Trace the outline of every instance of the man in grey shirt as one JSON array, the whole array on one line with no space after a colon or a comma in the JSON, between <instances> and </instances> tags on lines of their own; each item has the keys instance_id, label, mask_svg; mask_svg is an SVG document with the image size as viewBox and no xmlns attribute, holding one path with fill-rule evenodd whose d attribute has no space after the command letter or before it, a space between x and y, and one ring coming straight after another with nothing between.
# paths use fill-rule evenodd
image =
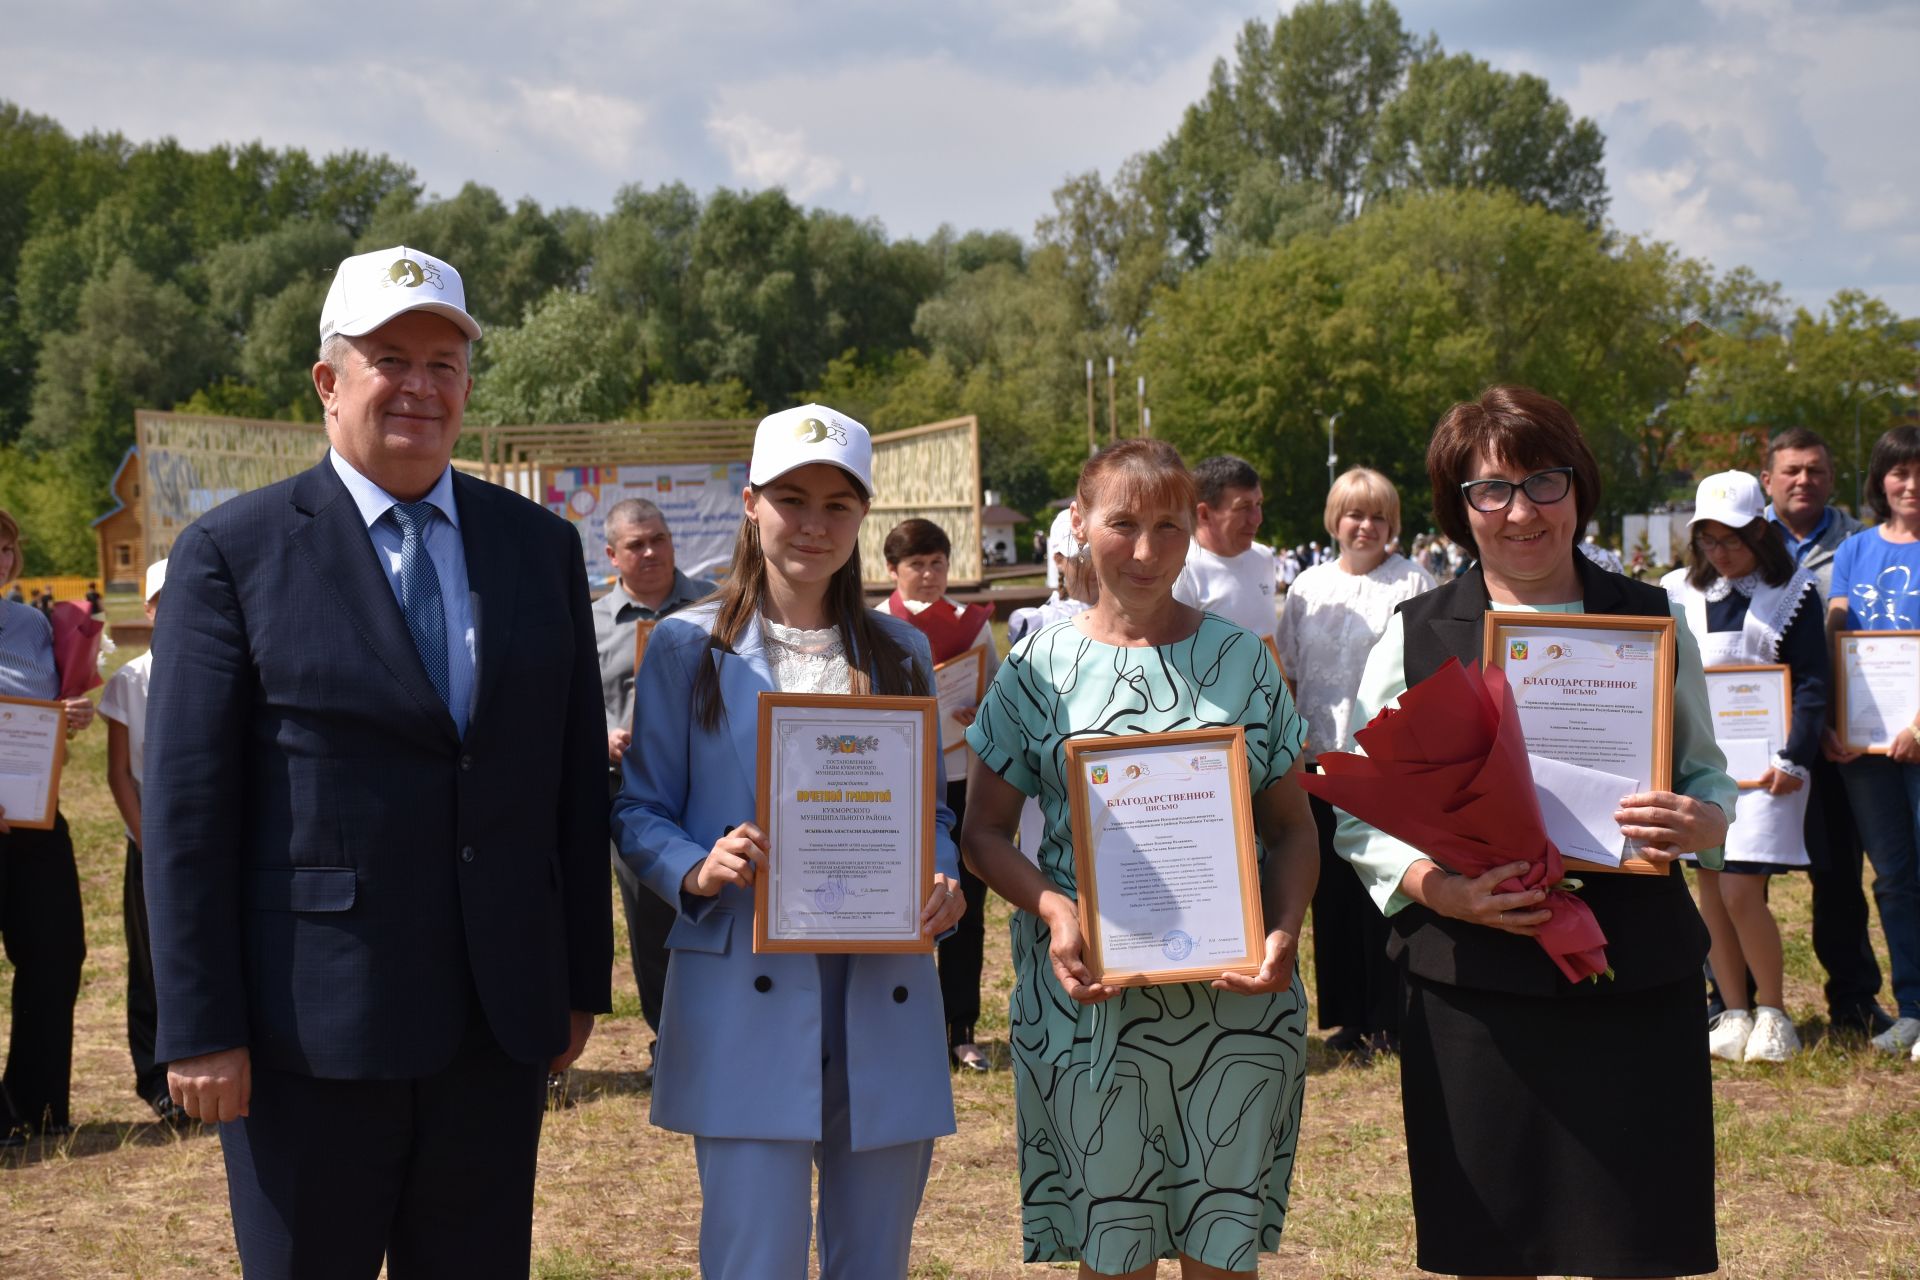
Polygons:
<instances>
[{"instance_id":1,"label":"man in grey shirt","mask_svg":"<svg viewBox=\"0 0 1920 1280\"><path fill-rule=\"evenodd\" d=\"M607 727L611 790L618 791L620 762L632 739L637 640L640 630L713 592L714 582L689 577L676 567L672 538L661 510L649 500L632 498L616 503L605 516L606 552L618 576L611 590L593 604ZM645 1020L657 1037L668 958L664 940L675 918L674 908L646 889L618 855L616 846L612 859L626 917L633 969Z\"/></svg>"}]
</instances>

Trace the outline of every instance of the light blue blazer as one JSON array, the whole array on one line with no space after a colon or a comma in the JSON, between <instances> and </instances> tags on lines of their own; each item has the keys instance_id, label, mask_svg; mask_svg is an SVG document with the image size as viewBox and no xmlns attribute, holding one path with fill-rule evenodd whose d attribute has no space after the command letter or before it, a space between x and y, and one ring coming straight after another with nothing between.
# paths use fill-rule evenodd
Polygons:
<instances>
[{"instance_id":1,"label":"light blue blazer","mask_svg":"<svg viewBox=\"0 0 1920 1280\"><path fill-rule=\"evenodd\" d=\"M709 1137L817 1141L821 1139L823 1052L819 961L811 954L754 954L752 892L731 886L714 898L682 893L683 879L723 833L756 816L757 694L774 689L756 617L741 633L734 653L708 651L717 606L704 604L664 619L654 628L635 687L635 719L611 826L621 855L643 883L679 912L666 941L670 954L652 1093L651 1120L662 1128ZM852 1147L866 1150L950 1134L955 1128L942 1001L932 954L857 954L849 957L846 998L847 1063ZM700 727L691 704L694 673L701 661L716 663L726 716L716 732ZM874 615L904 649L931 689L931 657L926 637L899 619ZM950 877L959 874L952 813L941 802L936 813L936 869Z\"/></svg>"}]
</instances>

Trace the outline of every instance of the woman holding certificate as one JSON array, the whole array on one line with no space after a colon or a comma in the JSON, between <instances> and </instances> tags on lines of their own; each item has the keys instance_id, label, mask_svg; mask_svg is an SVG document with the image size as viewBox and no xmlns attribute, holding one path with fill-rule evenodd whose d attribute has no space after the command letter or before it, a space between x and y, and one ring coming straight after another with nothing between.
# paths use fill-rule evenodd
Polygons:
<instances>
[{"instance_id":1,"label":"woman holding certificate","mask_svg":"<svg viewBox=\"0 0 1920 1280\"><path fill-rule=\"evenodd\" d=\"M933 684L927 643L913 627L865 608L856 539L871 496L871 443L864 426L822 405L808 405L767 416L758 426L732 568L714 602L677 613L654 627L637 680L634 734L612 820L620 851L644 884L676 908L652 1096L652 1122L693 1136L702 1191L701 1270L711 1280L806 1275L813 1222L812 1177L819 1166L818 1245L823 1279L905 1275L911 1231L929 1169L933 1139L955 1129L943 1018L930 939L952 928L964 910L949 811L937 801L908 826L933 840L931 892L904 907L915 950L758 949L755 892L784 873L798 879L808 853L831 857L807 827L770 839L749 816L795 796L758 794L763 695L929 695ZM900 893L887 868L915 860L873 845L871 828L916 776L939 776L937 734L918 738L919 761L881 758L865 737L799 733L792 751L848 778L895 774L903 788L805 790L832 828L835 812L865 811L868 828L839 838L870 849L867 879L822 879L812 893L824 928L852 913L860 896Z\"/></svg>"},{"instance_id":2,"label":"woman holding certificate","mask_svg":"<svg viewBox=\"0 0 1920 1280\"><path fill-rule=\"evenodd\" d=\"M1195 484L1171 445L1141 438L1109 446L1084 466L1072 526L1100 584L1097 605L1025 638L1004 661L967 735L974 752L962 842L975 873L1017 908L1012 927L1016 986L1010 1006L1026 1262L1080 1262L1082 1276L1153 1277L1159 1258L1179 1257L1184 1278L1253 1275L1259 1252L1275 1250L1284 1223L1304 1083L1305 997L1294 968L1298 935L1318 875L1315 832L1305 796L1294 781L1305 730L1268 649L1255 634L1173 598L1194 522ZM1038 797L1046 822L1035 865L1011 842L1025 797ZM1131 848L1075 839L1075 828L1094 830L1094 805L1106 831L1126 830ZM1144 961L1113 963L1130 941L1170 971L1166 981L1143 973ZM1082 878L1081 865L1098 868L1097 937L1080 920L1096 885ZM1105 930L1110 913L1144 909L1133 936ZM1201 965L1225 936L1246 963ZM1244 874L1234 879L1213 860L1223 850ZM1228 754L1200 740L1223 738L1245 746Z\"/></svg>"},{"instance_id":3,"label":"woman holding certificate","mask_svg":"<svg viewBox=\"0 0 1920 1280\"><path fill-rule=\"evenodd\" d=\"M1711 936L1710 964L1726 1006L1708 1031L1712 1056L1735 1062L1781 1062L1798 1052L1801 1043L1783 1004L1783 956L1779 929L1767 901L1767 876L1809 864L1804 835L1811 767L1821 747L1829 668L1820 591L1812 573L1795 567L1777 526L1765 518L1767 501L1756 478L1744 471L1710 475L1698 485L1688 567L1674 570L1662 583L1678 603L1710 673L1710 705L1730 774L1742 784L1721 870L1699 868L1699 903ZM1748 1010L1748 973L1753 974L1755 1010Z\"/></svg>"},{"instance_id":4,"label":"woman holding certificate","mask_svg":"<svg viewBox=\"0 0 1920 1280\"><path fill-rule=\"evenodd\" d=\"M1883 434L1870 456L1866 496L1880 523L1853 535L1835 552L1827 616L1829 632L1837 633L1835 734L1828 740L1828 754L1837 761L1875 873L1873 889L1886 939L1898 1014L1893 1026L1870 1041L1876 1050L1920 1058L1920 722L1920 551L1920 427L1902 426ZM1848 633L1897 633L1881 639Z\"/></svg>"},{"instance_id":5,"label":"woman holding certificate","mask_svg":"<svg viewBox=\"0 0 1920 1280\"><path fill-rule=\"evenodd\" d=\"M0 698L40 705L16 709L0 745L7 758L6 799L0 802L0 932L13 967L11 1035L0 1097L0 1148L19 1145L31 1137L62 1134L68 1130L74 1009L85 951L82 905L73 844L65 818L57 811L60 739L89 725L95 710L86 696L61 699L61 673L57 668L52 626L43 612L27 604L0 599ZM20 530L12 515L0 510L0 585L15 580L21 565Z\"/></svg>"},{"instance_id":6,"label":"woman holding certificate","mask_svg":"<svg viewBox=\"0 0 1920 1280\"><path fill-rule=\"evenodd\" d=\"M1701 1026L1700 974L1709 938L1679 875L1579 873L1582 896L1605 932L1608 973L1570 983L1532 935L1552 917L1541 889L1502 893L1497 887L1529 866L1520 860L1476 877L1453 874L1416 849L1345 815L1335 842L1392 925L1391 947L1408 987L1401 1027L1403 1101L1420 1267L1445 1274L1665 1277L1715 1270L1712 1086ZM1450 661L1480 661L1486 610L1673 617L1667 593L1597 567L1574 547L1600 498L1598 467L1573 417L1557 402L1525 388L1497 386L1451 409L1438 423L1427 457L1436 520L1449 539L1476 552L1477 563L1450 583L1404 604L1368 657L1354 719L1362 724ZM1670 701L1657 698L1643 731L1658 736L1661 705L1670 705L1672 788L1625 795L1610 813L1613 845L1658 868L1687 852L1718 868L1736 791L1712 732L1698 647L1680 626ZM1647 645L1621 645L1637 686L1657 667ZM1538 659L1561 646L1535 634Z\"/></svg>"}]
</instances>

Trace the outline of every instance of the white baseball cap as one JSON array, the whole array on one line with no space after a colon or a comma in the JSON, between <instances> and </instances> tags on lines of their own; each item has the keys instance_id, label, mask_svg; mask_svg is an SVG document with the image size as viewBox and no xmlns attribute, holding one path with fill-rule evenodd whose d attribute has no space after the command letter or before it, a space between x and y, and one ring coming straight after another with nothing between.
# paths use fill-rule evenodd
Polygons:
<instances>
[{"instance_id":1,"label":"white baseball cap","mask_svg":"<svg viewBox=\"0 0 1920 1280\"><path fill-rule=\"evenodd\" d=\"M150 602L161 592L165 582L167 559L163 558L147 566L145 574L143 601Z\"/></svg>"},{"instance_id":2,"label":"white baseball cap","mask_svg":"<svg viewBox=\"0 0 1920 1280\"><path fill-rule=\"evenodd\" d=\"M1050 588L1059 588L1059 567L1054 563L1053 556L1058 555L1071 559L1076 556L1079 549L1072 535L1072 520L1073 508L1070 504L1058 512L1052 521L1047 538L1047 583Z\"/></svg>"},{"instance_id":3,"label":"white baseball cap","mask_svg":"<svg viewBox=\"0 0 1920 1280\"><path fill-rule=\"evenodd\" d=\"M1764 515L1766 500L1758 480L1751 474L1740 471L1729 471L1707 476L1698 486L1695 511L1688 523L1689 527L1707 520L1716 521L1730 528L1741 528Z\"/></svg>"},{"instance_id":4,"label":"white baseball cap","mask_svg":"<svg viewBox=\"0 0 1920 1280\"><path fill-rule=\"evenodd\" d=\"M839 467L855 479L869 498L872 494L871 464L872 452L871 438L865 426L832 408L814 402L768 415L758 423L749 473L750 484L760 487L795 469L816 463L826 463Z\"/></svg>"},{"instance_id":5,"label":"white baseball cap","mask_svg":"<svg viewBox=\"0 0 1920 1280\"><path fill-rule=\"evenodd\" d=\"M345 258L336 269L320 317L320 337L323 342L333 335L358 336L370 333L404 312L421 310L439 314L456 324L470 341L482 337L482 327L466 312L463 282L457 270L440 259L404 245Z\"/></svg>"}]
</instances>

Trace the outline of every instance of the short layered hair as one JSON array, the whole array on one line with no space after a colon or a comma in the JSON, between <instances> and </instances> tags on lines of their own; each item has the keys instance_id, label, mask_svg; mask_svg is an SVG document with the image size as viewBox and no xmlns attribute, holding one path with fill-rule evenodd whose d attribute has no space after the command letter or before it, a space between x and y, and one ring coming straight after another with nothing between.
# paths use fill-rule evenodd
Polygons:
<instances>
[{"instance_id":1,"label":"short layered hair","mask_svg":"<svg viewBox=\"0 0 1920 1280\"><path fill-rule=\"evenodd\" d=\"M951 558L951 541L946 532L936 523L923 518L914 517L902 521L889 532L883 544L883 553L886 563L892 567L911 557L938 554Z\"/></svg>"},{"instance_id":2,"label":"short layered hair","mask_svg":"<svg viewBox=\"0 0 1920 1280\"><path fill-rule=\"evenodd\" d=\"M1219 508L1227 489L1255 490L1261 487L1260 478L1252 466L1244 459L1231 455L1215 455L1202 460L1191 469L1196 491L1196 502Z\"/></svg>"},{"instance_id":3,"label":"short layered hair","mask_svg":"<svg viewBox=\"0 0 1920 1280\"><path fill-rule=\"evenodd\" d=\"M1891 508L1885 493L1885 479L1895 467L1920 463L1920 426L1906 425L1890 429L1876 441L1871 454L1865 495L1867 503L1880 522L1884 523L1891 518Z\"/></svg>"},{"instance_id":4,"label":"short layered hair","mask_svg":"<svg viewBox=\"0 0 1920 1280\"><path fill-rule=\"evenodd\" d=\"M1330 489L1323 516L1323 524L1329 534L1337 540L1337 526L1342 515L1351 510L1380 514L1389 524L1389 539L1398 537L1401 531L1401 506L1397 489L1385 475L1371 468L1356 466L1341 474Z\"/></svg>"},{"instance_id":5,"label":"short layered hair","mask_svg":"<svg viewBox=\"0 0 1920 1280\"><path fill-rule=\"evenodd\" d=\"M1198 497L1197 485L1175 446L1161 439L1133 438L1106 445L1083 465L1076 488L1077 504L1083 518L1091 511L1116 504L1139 503L1150 506L1167 505L1185 512L1190 530Z\"/></svg>"},{"instance_id":6,"label":"short layered hair","mask_svg":"<svg viewBox=\"0 0 1920 1280\"><path fill-rule=\"evenodd\" d=\"M1572 537L1577 540L1599 506L1601 491L1598 465L1573 415L1562 404L1528 387L1497 384L1484 390L1476 400L1458 403L1441 416L1426 454L1435 521L1451 541L1480 553L1471 530L1466 501L1460 485L1477 477L1467 474L1480 451L1508 465L1533 471L1565 466L1571 469L1577 514Z\"/></svg>"},{"instance_id":7,"label":"short layered hair","mask_svg":"<svg viewBox=\"0 0 1920 1280\"><path fill-rule=\"evenodd\" d=\"M1778 432L1769 439L1764 460L1764 469L1770 471L1777 453L1786 450L1801 451L1817 449L1825 453L1830 468L1833 462L1832 450L1826 439L1813 429L1803 426L1793 426Z\"/></svg>"}]
</instances>

